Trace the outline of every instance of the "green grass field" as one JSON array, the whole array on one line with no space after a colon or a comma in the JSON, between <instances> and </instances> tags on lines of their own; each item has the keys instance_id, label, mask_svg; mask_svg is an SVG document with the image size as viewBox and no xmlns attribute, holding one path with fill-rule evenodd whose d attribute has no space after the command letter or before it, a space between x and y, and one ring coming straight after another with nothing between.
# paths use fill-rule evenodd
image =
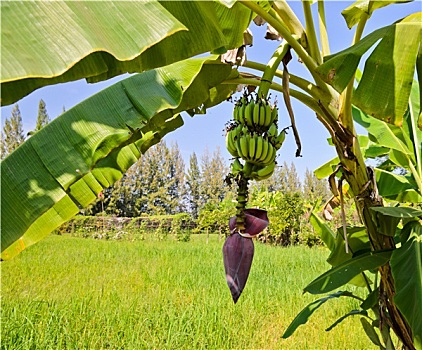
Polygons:
<instances>
[{"instance_id":1,"label":"green grass field","mask_svg":"<svg viewBox=\"0 0 422 350\"><path fill-rule=\"evenodd\" d=\"M291 338L285 340L280 337L301 308L318 297L302 294L302 288L320 273L329 268L325 260L329 252L321 247L311 249L304 247L279 248L256 244L255 258L247 285L238 303L234 305L225 281L221 250L223 241L219 242L217 236L211 235L208 245L204 236L192 236L191 242L183 243L169 238L165 241L104 241L63 236L51 236L10 261L2 262L1 349L221 349L369 349L372 345L362 331L358 318L350 317L330 332L324 332L337 318L358 306L358 302L348 299L339 299L327 303L313 315L307 325L301 326Z\"/></svg>"}]
</instances>

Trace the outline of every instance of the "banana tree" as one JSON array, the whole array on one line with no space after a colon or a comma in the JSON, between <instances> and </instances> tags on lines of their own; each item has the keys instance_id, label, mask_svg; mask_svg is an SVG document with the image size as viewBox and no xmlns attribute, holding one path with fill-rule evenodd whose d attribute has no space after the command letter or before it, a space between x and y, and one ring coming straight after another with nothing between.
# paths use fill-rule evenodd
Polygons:
<instances>
[{"instance_id":1,"label":"banana tree","mask_svg":"<svg viewBox=\"0 0 422 350\"><path fill-rule=\"evenodd\" d=\"M330 53L323 1L302 3L305 25L301 23L286 1L222 1L192 2L2 2L2 78L1 105L11 104L40 87L84 78L89 82L97 82L125 73L139 73L119 82L82 102L59 117L29 139L2 162L2 259L9 259L47 235L92 202L102 190L118 180L131 165L166 134L182 126L181 112L186 111L191 114L205 113L207 109L224 101L237 91L238 85L257 87L264 98L270 90L282 93L294 123L289 97L297 99L309 108L328 131L338 156L329 177L334 195L341 198L347 183L349 195L355 200L363 225L359 237L368 251L349 256L304 289L312 293L324 293L348 283L355 275L344 278L341 273L349 269L355 271L378 270L380 277L377 290L378 327L382 335L392 329L407 349L422 348L422 318L418 312L422 307L420 211L403 209L403 205L417 205L422 194L421 137L422 124L420 91L422 68L420 41L422 13L415 13L362 37L365 26L375 10L399 1L356 1L342 12L348 26L356 32L351 46L335 54ZM244 61L245 46L250 38L246 30L252 21L268 24L269 37L284 38L268 63ZM405 181L389 169L375 172L365 164L365 154L355 130L354 117L369 130L369 139L379 142L370 151L388 154L389 160L406 170ZM382 230L384 219L396 224L403 210L413 219L401 231L400 244ZM296 55L310 74L309 79L291 74L287 68L289 55ZM386 208L381 188L387 190L394 185L395 190L386 196L395 199L398 206L393 212ZM410 287L400 277L407 264L413 264ZM372 48L361 74L358 68L360 60ZM384 336L380 347L392 348L389 336ZM319 34L316 29L312 6L317 6ZM352 241L356 232L344 230L344 239ZM373 336L374 325L363 324L365 331ZM411 90L416 69L419 80ZM326 241L335 249L334 236ZM275 82L274 77L282 78L282 85ZM296 135L299 154L301 139ZM414 298L405 298L411 290ZM336 292L335 298L348 292ZM396 195L406 190L407 196Z\"/></svg>"}]
</instances>

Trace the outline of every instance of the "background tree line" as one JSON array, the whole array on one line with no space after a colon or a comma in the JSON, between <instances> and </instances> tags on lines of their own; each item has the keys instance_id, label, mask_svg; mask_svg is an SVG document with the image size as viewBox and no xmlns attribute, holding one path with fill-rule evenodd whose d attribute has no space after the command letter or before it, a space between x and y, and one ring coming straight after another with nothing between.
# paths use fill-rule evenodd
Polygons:
<instances>
[{"instance_id":1,"label":"background tree line","mask_svg":"<svg viewBox=\"0 0 422 350\"><path fill-rule=\"evenodd\" d=\"M168 144L163 140L145 153L141 159L130 168L123 178L103 192L95 203L81 213L85 215L103 215L135 218L141 216L169 215L188 213L196 224L198 231L228 233L228 218L235 214L235 191L225 181L229 168L218 147L212 153L207 149L199 159L195 151L190 155L188 167L185 165L177 143ZM310 170L306 171L302 182L293 163L289 164L280 160L273 177L253 185L250 192L250 206L266 208L270 219L270 226L261 238L265 242L284 245L299 243L313 245L319 241L308 221L310 212L314 207L318 207L328 200L330 195L325 181L318 180Z\"/></svg>"},{"instance_id":2,"label":"background tree line","mask_svg":"<svg viewBox=\"0 0 422 350\"><path fill-rule=\"evenodd\" d=\"M189 158L189 163L186 167L177 143L168 144L163 140L149 150L132 166L118 182L103 191L95 203L80 212L83 216L107 216L135 218L141 216L173 215L187 212L200 230L207 230L213 232L228 233L228 218L235 213L234 189L224 182L229 169L219 147L212 152L207 150L199 157L194 151ZM278 166L273 176L265 181L253 184L250 194L252 206L268 209L271 224L261 239L267 242L285 245L301 241L312 245L317 238L307 220L312 209L328 200L330 195L325 181L318 180L312 172L307 169L302 182L294 165L278 160ZM1 148L1 159L9 154L29 137L46 125L50 121L44 101L40 99L36 127L25 136L19 105L15 105L9 118L6 118L2 131Z\"/></svg>"}]
</instances>

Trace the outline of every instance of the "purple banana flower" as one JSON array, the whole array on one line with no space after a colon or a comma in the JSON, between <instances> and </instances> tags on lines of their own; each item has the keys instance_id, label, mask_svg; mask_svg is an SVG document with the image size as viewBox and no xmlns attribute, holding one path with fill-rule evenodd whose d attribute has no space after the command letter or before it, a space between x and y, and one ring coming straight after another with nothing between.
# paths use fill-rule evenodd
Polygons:
<instances>
[{"instance_id":1,"label":"purple banana flower","mask_svg":"<svg viewBox=\"0 0 422 350\"><path fill-rule=\"evenodd\" d=\"M252 263L254 252L254 245L251 238L257 235L261 232L268 226L269 222L266 211L254 208L245 209L245 233L239 234L236 229L236 216L229 219L229 228L232 233L226 240L223 247L223 257L227 283L230 289L234 303L238 300L246 284Z\"/></svg>"}]
</instances>

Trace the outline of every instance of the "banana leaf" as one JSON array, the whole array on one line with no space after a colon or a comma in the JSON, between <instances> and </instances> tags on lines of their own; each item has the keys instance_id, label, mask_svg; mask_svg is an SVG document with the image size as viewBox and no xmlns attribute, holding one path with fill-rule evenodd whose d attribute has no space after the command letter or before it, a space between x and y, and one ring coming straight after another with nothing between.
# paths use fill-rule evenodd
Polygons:
<instances>
[{"instance_id":1,"label":"banana leaf","mask_svg":"<svg viewBox=\"0 0 422 350\"><path fill-rule=\"evenodd\" d=\"M379 41L374 50L367 59L361 79L353 96L352 102L366 113L378 119L400 126L408 106L408 100L416 66L416 62L419 49L421 32L421 13L415 13L391 25L376 30L351 47L325 58L325 62L317 68L317 72L325 81L333 86L338 92L342 92L353 77L363 55L374 45Z\"/></svg>"},{"instance_id":2,"label":"banana leaf","mask_svg":"<svg viewBox=\"0 0 422 350\"><path fill-rule=\"evenodd\" d=\"M422 132L417 126L417 119L419 108L419 87L415 80L412 85L410 97L409 109L405 116L401 127L395 126L369 116L357 108L353 107L353 116L355 121L366 128L373 143L370 147L379 147L379 154L383 153L387 150L388 159L397 167L407 170L407 175L400 175L390 171L386 171L380 168L375 168L378 188L380 195L392 200L398 200L406 202L417 203L421 201L422 197L421 189L418 183L422 177L421 153L422 151ZM377 151L372 153L377 156Z\"/></svg>"},{"instance_id":3,"label":"banana leaf","mask_svg":"<svg viewBox=\"0 0 422 350\"><path fill-rule=\"evenodd\" d=\"M422 301L422 225L418 222L409 222L403 229L403 231L410 230L407 240L402 242L402 246L393 252L390 263L395 283L396 291L394 298L395 303L408 322L412 330L414 342L416 349L422 349L422 315L420 311L422 308L421 299Z\"/></svg>"},{"instance_id":4,"label":"banana leaf","mask_svg":"<svg viewBox=\"0 0 422 350\"><path fill-rule=\"evenodd\" d=\"M408 107L409 96L416 67L416 61L419 49L422 30L422 13L420 12L409 16L401 21L393 25L388 35L383 38L367 59L361 80L353 96L353 103L364 110L368 114L384 121L398 126L402 125L404 116ZM371 92L372 94L371 98L368 97Z\"/></svg>"},{"instance_id":5,"label":"banana leaf","mask_svg":"<svg viewBox=\"0 0 422 350\"><path fill-rule=\"evenodd\" d=\"M360 320L363 328L366 334L373 344L377 346L381 349L383 348L379 338L379 336L375 329L375 327L370 323L369 323L367 319L363 317L361 317Z\"/></svg>"},{"instance_id":6,"label":"banana leaf","mask_svg":"<svg viewBox=\"0 0 422 350\"><path fill-rule=\"evenodd\" d=\"M179 114L185 110L193 109L207 102L209 106L227 99L237 87L232 85L218 90L219 101L216 97L210 103L210 91L215 91L216 87L232 73L231 67L208 57L187 60L132 76L117 83L84 101L63 114L26 141L1 162L2 205L1 210L2 222L1 259L9 259L30 245L34 244L95 200L100 191L117 181L130 166L150 147L159 141L166 134L182 125L183 121Z\"/></svg>"},{"instance_id":7,"label":"banana leaf","mask_svg":"<svg viewBox=\"0 0 422 350\"><path fill-rule=\"evenodd\" d=\"M344 285L361 272L374 269L387 263L393 251L389 250L387 251L367 252L347 260L319 276L305 287L304 291L313 294L319 294L329 292Z\"/></svg>"},{"instance_id":8,"label":"banana leaf","mask_svg":"<svg viewBox=\"0 0 422 350\"><path fill-rule=\"evenodd\" d=\"M288 327L283 334L281 338L287 338L291 336L299 326L306 323L311 315L326 302L332 299L341 297L342 296L354 297L353 294L348 291L338 291L334 293L314 301L306 306L295 318Z\"/></svg>"},{"instance_id":9,"label":"banana leaf","mask_svg":"<svg viewBox=\"0 0 422 350\"><path fill-rule=\"evenodd\" d=\"M422 196L418 193L416 185L412 181L411 177L402 175L399 175L392 172L376 168L375 173L379 194L385 198L402 202L416 203L420 203L422 200Z\"/></svg>"},{"instance_id":10,"label":"banana leaf","mask_svg":"<svg viewBox=\"0 0 422 350\"><path fill-rule=\"evenodd\" d=\"M337 166L340 162L340 161L338 157L334 157L334 158L325 163L315 170L314 171L314 175L320 180L330 176L334 171Z\"/></svg>"},{"instance_id":11,"label":"banana leaf","mask_svg":"<svg viewBox=\"0 0 422 350\"><path fill-rule=\"evenodd\" d=\"M218 2L202 1L150 1L146 2L118 1L2 1L1 5L2 21L1 40L2 46L1 89L1 105L10 105L39 87L86 78L90 82L97 82L125 73L135 73L163 66L210 51L221 53L239 46L243 44L243 32L249 25L251 18L251 11L240 4L234 4L230 9Z\"/></svg>"},{"instance_id":12,"label":"banana leaf","mask_svg":"<svg viewBox=\"0 0 422 350\"><path fill-rule=\"evenodd\" d=\"M372 207L371 210L382 213L384 215L396 218L407 218L422 217L422 210L411 207Z\"/></svg>"},{"instance_id":13,"label":"banana leaf","mask_svg":"<svg viewBox=\"0 0 422 350\"><path fill-rule=\"evenodd\" d=\"M346 21L348 28L350 29L360 21L363 16L368 16L370 17L375 10L395 3L406 3L414 0L383 0L379 1L369 0L358 0L341 12L343 16Z\"/></svg>"},{"instance_id":14,"label":"banana leaf","mask_svg":"<svg viewBox=\"0 0 422 350\"><path fill-rule=\"evenodd\" d=\"M335 249L336 245L336 234L330 228L326 223L325 224L313 210L310 215L309 220L312 226L315 231L326 245L332 253Z\"/></svg>"}]
</instances>

